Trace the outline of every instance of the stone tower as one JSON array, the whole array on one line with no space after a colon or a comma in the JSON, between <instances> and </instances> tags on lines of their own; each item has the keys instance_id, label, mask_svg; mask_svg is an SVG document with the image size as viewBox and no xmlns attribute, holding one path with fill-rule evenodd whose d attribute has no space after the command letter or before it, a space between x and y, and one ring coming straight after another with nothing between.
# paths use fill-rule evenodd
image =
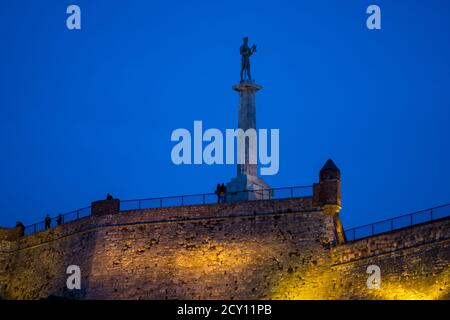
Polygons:
<instances>
[{"instance_id":1,"label":"stone tower","mask_svg":"<svg viewBox=\"0 0 450 320\"><path fill-rule=\"evenodd\" d=\"M332 159L328 159L320 171L319 176L319 183L314 183L313 187L314 191L313 202L313 206L318 207L325 213L332 216L335 226L336 240L337 238L338 243L346 243L345 235L339 215L338 215L341 209L341 174L339 169L333 161Z\"/></svg>"}]
</instances>

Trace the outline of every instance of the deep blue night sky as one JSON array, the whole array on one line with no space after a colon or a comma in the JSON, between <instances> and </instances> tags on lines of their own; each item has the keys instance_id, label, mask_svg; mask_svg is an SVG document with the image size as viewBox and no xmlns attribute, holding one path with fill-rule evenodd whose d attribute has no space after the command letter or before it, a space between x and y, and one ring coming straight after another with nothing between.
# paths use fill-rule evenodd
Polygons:
<instances>
[{"instance_id":1,"label":"deep blue night sky","mask_svg":"<svg viewBox=\"0 0 450 320\"><path fill-rule=\"evenodd\" d=\"M318 180L318 171L330 156L341 169L343 201L342 219L346 228L450 202L450 26L448 22L450 2L446 0L415 1L405 0L371 2L358 0L300 1L196 1L16 0L0 2L0 226L13 226L18 219L28 224L41 220L46 212L54 214L86 206L109 192L122 199L208 192L213 190L217 182L227 182L235 173L235 166L175 166L170 159L172 130L183 127L192 130L193 120L202 120L205 128L236 128L238 95L230 89L239 79L241 37L248 35L259 51L252 58L253 77L265 88L257 95L257 114L258 128L280 128L280 170L278 175L264 178L274 187L311 184ZM66 27L66 7L71 4L80 5L82 12L82 31L69 31ZM382 31L369 31L366 27L366 7L377 3L382 9Z\"/></svg>"}]
</instances>

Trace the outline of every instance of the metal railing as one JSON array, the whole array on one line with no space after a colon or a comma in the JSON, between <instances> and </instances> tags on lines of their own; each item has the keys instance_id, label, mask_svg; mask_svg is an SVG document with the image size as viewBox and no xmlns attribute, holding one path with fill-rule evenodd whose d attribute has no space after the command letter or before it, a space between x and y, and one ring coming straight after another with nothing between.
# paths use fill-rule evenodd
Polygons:
<instances>
[{"instance_id":1,"label":"metal railing","mask_svg":"<svg viewBox=\"0 0 450 320\"><path fill-rule=\"evenodd\" d=\"M403 228L440 219L445 217L450 216L450 204L444 205L408 214L377 222L345 230L345 233L347 241L352 241ZM197 194L126 200L120 200L120 211L170 207L175 206L198 205L215 204L219 202L218 194L213 193L206 193L202 194ZM312 186L294 186L290 187L265 189L254 191L228 192L222 202L233 202L272 199L281 199L307 197L314 195ZM63 214L51 218L49 228L53 227L83 218L91 215L91 206L89 206ZM28 235L46 230L45 220L25 227L24 235Z\"/></svg>"},{"instance_id":2,"label":"metal railing","mask_svg":"<svg viewBox=\"0 0 450 320\"><path fill-rule=\"evenodd\" d=\"M47 228L51 228L56 226L83 218L89 216L91 213L91 206L86 207L72 211L62 214L59 218L59 215L50 218L50 224L46 227L45 220L25 227L24 234L28 235L46 230Z\"/></svg>"},{"instance_id":3,"label":"metal railing","mask_svg":"<svg viewBox=\"0 0 450 320\"><path fill-rule=\"evenodd\" d=\"M134 210L154 208L159 208L175 206L197 205L214 204L219 203L219 198L217 194L213 193L206 193L204 194L197 194L173 196L166 197L150 198L127 200L120 200L120 206L121 210ZM233 202L258 200L277 199L294 198L312 196L313 193L312 186L295 186L291 187L264 189L253 191L227 192L222 202L228 203Z\"/></svg>"},{"instance_id":4,"label":"metal railing","mask_svg":"<svg viewBox=\"0 0 450 320\"><path fill-rule=\"evenodd\" d=\"M353 241L396 230L409 227L416 225L433 221L450 216L450 204L444 205L407 214L365 225L345 230L345 233L347 241Z\"/></svg>"},{"instance_id":5,"label":"metal railing","mask_svg":"<svg viewBox=\"0 0 450 320\"><path fill-rule=\"evenodd\" d=\"M218 195L214 193L206 193L202 194L197 194L173 196L153 198L147 198L127 200L120 200L120 211L168 207L175 206L197 205L212 204L218 203ZM230 192L225 195L223 202L249 201L256 200L275 199L294 198L312 196L313 192L312 186L294 186L292 187L264 189L253 191ZM91 206L61 214L61 219L57 216L51 217L50 224L46 228L45 220L40 222L29 225L25 227L24 235L28 235L45 230L56 226L83 218L91 215Z\"/></svg>"}]
</instances>

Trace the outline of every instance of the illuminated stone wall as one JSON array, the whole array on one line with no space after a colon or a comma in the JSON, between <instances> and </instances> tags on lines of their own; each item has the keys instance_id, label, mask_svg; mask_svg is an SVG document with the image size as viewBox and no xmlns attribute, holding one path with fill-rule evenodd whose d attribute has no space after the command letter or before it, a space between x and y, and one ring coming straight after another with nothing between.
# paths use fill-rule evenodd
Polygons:
<instances>
[{"instance_id":1,"label":"illuminated stone wall","mask_svg":"<svg viewBox=\"0 0 450 320\"><path fill-rule=\"evenodd\" d=\"M418 226L337 246L336 219L314 206L311 198L294 199L257 201L234 204L193 206L128 211L113 215L91 216L44 232L10 241L0 241L0 293L4 299L45 298L51 295L76 298L121 299L348 299L405 299L409 298L436 299L449 298L450 219ZM67 265L80 265L82 273L82 291L70 291L65 288ZM382 274L382 288L378 291L366 289L367 266L373 264L380 266Z\"/></svg>"},{"instance_id":2,"label":"illuminated stone wall","mask_svg":"<svg viewBox=\"0 0 450 320\"><path fill-rule=\"evenodd\" d=\"M334 286L337 290L333 296L348 299L354 298L375 299L450 299L450 218L442 220L360 240L343 246L339 246L332 249L332 273L330 277ZM366 270L369 265L378 265L381 270L381 290L368 290L366 283L368 276Z\"/></svg>"},{"instance_id":3,"label":"illuminated stone wall","mask_svg":"<svg viewBox=\"0 0 450 320\"><path fill-rule=\"evenodd\" d=\"M313 270L315 266L329 264L329 249L335 241L334 220L332 216L323 213L317 208L312 208L312 198L259 201L235 204L191 206L122 212L116 215L93 216L34 235L21 238L18 242L18 249L10 251L7 265L0 265L9 278L2 293L5 298L43 298L53 295L80 298L171 299L224 298L231 299L270 298L279 292L279 284L285 276L300 270ZM80 265L82 273L82 290L76 293L65 290L66 268L72 264Z\"/></svg>"},{"instance_id":4,"label":"illuminated stone wall","mask_svg":"<svg viewBox=\"0 0 450 320\"><path fill-rule=\"evenodd\" d=\"M69 264L77 264L85 270L89 266L92 249L95 245L95 232L89 228L94 221L94 217L90 217L33 235L19 238L16 242L10 242L9 247L3 246L5 242L0 243L0 279L7 280L0 285L0 294L1 298L18 299L30 299L45 298L53 294L61 295L64 293L59 289L65 287L66 275L66 269Z\"/></svg>"},{"instance_id":5,"label":"illuminated stone wall","mask_svg":"<svg viewBox=\"0 0 450 320\"><path fill-rule=\"evenodd\" d=\"M11 260L12 255L7 253L17 249L17 241L9 241L4 239L0 239L0 299L2 296L1 292L5 292L5 287L7 284L9 279Z\"/></svg>"},{"instance_id":6,"label":"illuminated stone wall","mask_svg":"<svg viewBox=\"0 0 450 320\"><path fill-rule=\"evenodd\" d=\"M450 219L443 220L416 226L332 247L330 251L331 260L330 265L321 266L320 272L306 273L300 272L292 274L279 285L285 293L274 296L273 298L294 299L425 299L450 299ZM381 289L368 289L367 284L368 277L367 268L371 265L377 265L381 271Z\"/></svg>"}]
</instances>

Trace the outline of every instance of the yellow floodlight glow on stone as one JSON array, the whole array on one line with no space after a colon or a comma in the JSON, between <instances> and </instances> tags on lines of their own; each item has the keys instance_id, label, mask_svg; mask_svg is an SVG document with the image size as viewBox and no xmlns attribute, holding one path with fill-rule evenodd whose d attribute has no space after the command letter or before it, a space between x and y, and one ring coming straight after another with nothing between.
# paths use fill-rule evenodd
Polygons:
<instances>
[{"instance_id":1,"label":"yellow floodlight glow on stone","mask_svg":"<svg viewBox=\"0 0 450 320\"><path fill-rule=\"evenodd\" d=\"M324 300L333 299L333 285L338 279L339 275L323 268L318 268L312 265L305 270L300 268L298 269L303 271L294 272L289 275L282 278L271 290L271 298L276 300L280 299L287 300Z\"/></svg>"},{"instance_id":2,"label":"yellow floodlight glow on stone","mask_svg":"<svg viewBox=\"0 0 450 320\"><path fill-rule=\"evenodd\" d=\"M435 277L437 278L431 283L424 277L419 281L415 281L411 283L399 280L394 283L389 283L383 284L378 298L389 300L431 300L448 299L450 292L450 271L448 270Z\"/></svg>"},{"instance_id":3,"label":"yellow floodlight glow on stone","mask_svg":"<svg viewBox=\"0 0 450 320\"><path fill-rule=\"evenodd\" d=\"M222 270L239 269L244 267L253 261L253 257L256 253L256 249L251 246L246 246L242 244L232 243L221 244L217 243L210 243L206 244L196 245L187 249L177 251L175 255L175 263L176 267L185 269L206 270L210 272L221 272Z\"/></svg>"}]
</instances>

